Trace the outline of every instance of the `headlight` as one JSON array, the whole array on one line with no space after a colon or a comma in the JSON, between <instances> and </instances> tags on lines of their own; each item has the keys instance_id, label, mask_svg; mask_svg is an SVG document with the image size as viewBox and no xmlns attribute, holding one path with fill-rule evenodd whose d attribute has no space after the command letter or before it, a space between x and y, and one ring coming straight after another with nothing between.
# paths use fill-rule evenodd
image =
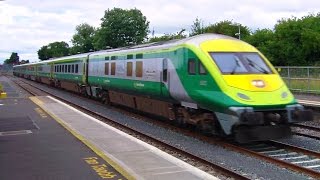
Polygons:
<instances>
[{"instance_id":1,"label":"headlight","mask_svg":"<svg viewBox=\"0 0 320 180\"><path fill-rule=\"evenodd\" d=\"M287 92L283 92L281 95L282 98L284 98L288 97L288 93Z\"/></svg>"},{"instance_id":2,"label":"headlight","mask_svg":"<svg viewBox=\"0 0 320 180\"><path fill-rule=\"evenodd\" d=\"M250 100L250 97L242 93L237 93L238 97L240 97L242 99L246 100Z\"/></svg>"}]
</instances>

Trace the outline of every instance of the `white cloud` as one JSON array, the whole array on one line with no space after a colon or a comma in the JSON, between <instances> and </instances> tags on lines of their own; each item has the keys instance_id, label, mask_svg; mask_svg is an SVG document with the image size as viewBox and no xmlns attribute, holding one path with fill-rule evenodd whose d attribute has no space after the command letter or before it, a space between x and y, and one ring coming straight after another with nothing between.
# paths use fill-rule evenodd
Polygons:
<instances>
[{"instance_id":1,"label":"white cloud","mask_svg":"<svg viewBox=\"0 0 320 180\"><path fill-rule=\"evenodd\" d=\"M75 26L85 22L96 27L99 26L105 10L117 7L126 9L135 8L140 9L150 22L150 30L154 29L156 34L169 33L177 32L183 28L189 30L196 17L202 19L206 25L225 20L232 20L247 26L252 29L263 28L272 28L280 18L288 18L293 16L300 17L313 13L319 12L320 2L317 0L271 0L267 1L257 0L244 0L240 1L236 0L196 0L159 0L155 1L141 0L79 0L75 1L57 0L53 1L33 0L24 1L20 0L11 0L9 1L0 1L0 62L9 57L12 52L18 52L21 59L29 59L33 61L37 60L37 51L42 46L55 41L65 41L70 44L71 38L75 31Z\"/></svg>"}]
</instances>

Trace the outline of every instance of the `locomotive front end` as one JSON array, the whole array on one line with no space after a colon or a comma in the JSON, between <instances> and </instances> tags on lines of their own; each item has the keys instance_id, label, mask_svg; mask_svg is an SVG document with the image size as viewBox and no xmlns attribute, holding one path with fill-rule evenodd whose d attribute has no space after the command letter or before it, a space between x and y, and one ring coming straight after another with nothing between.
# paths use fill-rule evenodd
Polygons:
<instances>
[{"instance_id":1,"label":"locomotive front end","mask_svg":"<svg viewBox=\"0 0 320 180\"><path fill-rule=\"evenodd\" d=\"M253 141L257 141L275 139L292 135L291 134L290 124L305 121L311 121L313 118L312 112L307 110L296 101L281 78L271 64L260 52L250 45L242 41L231 39L225 39L221 40L215 40L206 42L202 44L202 49L207 52L216 69L220 72L218 77L217 74L211 76L216 80L220 82L219 83L222 93L230 99L224 103L224 110L219 112L214 112L225 134L234 136L235 140L242 143Z\"/></svg>"}]
</instances>

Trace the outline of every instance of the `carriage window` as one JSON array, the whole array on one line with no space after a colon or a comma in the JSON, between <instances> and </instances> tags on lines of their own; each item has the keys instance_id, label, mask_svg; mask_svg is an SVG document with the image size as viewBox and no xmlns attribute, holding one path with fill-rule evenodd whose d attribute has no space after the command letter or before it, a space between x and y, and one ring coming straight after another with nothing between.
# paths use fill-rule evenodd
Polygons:
<instances>
[{"instance_id":1,"label":"carriage window","mask_svg":"<svg viewBox=\"0 0 320 180\"><path fill-rule=\"evenodd\" d=\"M137 61L136 64L136 77L142 77L143 73L143 65L142 61Z\"/></svg>"},{"instance_id":2,"label":"carriage window","mask_svg":"<svg viewBox=\"0 0 320 180\"><path fill-rule=\"evenodd\" d=\"M66 66L62 65L62 72L64 72L64 67Z\"/></svg>"},{"instance_id":3,"label":"carriage window","mask_svg":"<svg viewBox=\"0 0 320 180\"><path fill-rule=\"evenodd\" d=\"M107 56L106 55L105 60L109 60L109 56Z\"/></svg>"},{"instance_id":4,"label":"carriage window","mask_svg":"<svg viewBox=\"0 0 320 180\"><path fill-rule=\"evenodd\" d=\"M78 64L76 64L75 67L75 73L76 73L80 72L78 71L79 67L78 69Z\"/></svg>"},{"instance_id":5,"label":"carriage window","mask_svg":"<svg viewBox=\"0 0 320 180\"><path fill-rule=\"evenodd\" d=\"M143 54L136 54L136 59L143 59Z\"/></svg>"},{"instance_id":6,"label":"carriage window","mask_svg":"<svg viewBox=\"0 0 320 180\"><path fill-rule=\"evenodd\" d=\"M67 65L63 65L65 66L64 70L65 68L64 72L67 72Z\"/></svg>"},{"instance_id":7,"label":"carriage window","mask_svg":"<svg viewBox=\"0 0 320 180\"><path fill-rule=\"evenodd\" d=\"M111 75L115 75L116 67L115 62L112 62L111 65Z\"/></svg>"},{"instance_id":8,"label":"carriage window","mask_svg":"<svg viewBox=\"0 0 320 180\"><path fill-rule=\"evenodd\" d=\"M128 54L130 55L127 55L127 59L133 59L133 55L132 54Z\"/></svg>"},{"instance_id":9,"label":"carriage window","mask_svg":"<svg viewBox=\"0 0 320 180\"><path fill-rule=\"evenodd\" d=\"M196 74L196 63L195 59L189 59L188 62L188 73L193 75Z\"/></svg>"},{"instance_id":10,"label":"carriage window","mask_svg":"<svg viewBox=\"0 0 320 180\"><path fill-rule=\"evenodd\" d=\"M105 75L109 75L109 63L105 63Z\"/></svg>"},{"instance_id":11,"label":"carriage window","mask_svg":"<svg viewBox=\"0 0 320 180\"><path fill-rule=\"evenodd\" d=\"M62 67L63 66L59 65L59 72L62 72Z\"/></svg>"},{"instance_id":12,"label":"carriage window","mask_svg":"<svg viewBox=\"0 0 320 180\"><path fill-rule=\"evenodd\" d=\"M58 67L54 66L54 72L57 72L57 68Z\"/></svg>"},{"instance_id":13,"label":"carriage window","mask_svg":"<svg viewBox=\"0 0 320 180\"><path fill-rule=\"evenodd\" d=\"M117 58L117 56L111 56L111 60L116 60Z\"/></svg>"},{"instance_id":14,"label":"carriage window","mask_svg":"<svg viewBox=\"0 0 320 180\"><path fill-rule=\"evenodd\" d=\"M206 70L202 63L200 61L199 66L199 74L204 75L206 74Z\"/></svg>"},{"instance_id":15,"label":"carriage window","mask_svg":"<svg viewBox=\"0 0 320 180\"><path fill-rule=\"evenodd\" d=\"M132 76L132 64L134 63L130 62L127 62L127 76Z\"/></svg>"},{"instance_id":16,"label":"carriage window","mask_svg":"<svg viewBox=\"0 0 320 180\"><path fill-rule=\"evenodd\" d=\"M72 73L74 73L74 64L72 64Z\"/></svg>"},{"instance_id":17,"label":"carriage window","mask_svg":"<svg viewBox=\"0 0 320 180\"><path fill-rule=\"evenodd\" d=\"M68 73L72 72L71 71L71 65L68 65Z\"/></svg>"}]
</instances>

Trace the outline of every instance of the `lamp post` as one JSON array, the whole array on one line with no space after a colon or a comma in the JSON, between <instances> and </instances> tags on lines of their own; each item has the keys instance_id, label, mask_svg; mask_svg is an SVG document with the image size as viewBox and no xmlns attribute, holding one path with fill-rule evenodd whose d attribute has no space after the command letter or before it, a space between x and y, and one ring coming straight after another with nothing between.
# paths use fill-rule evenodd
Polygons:
<instances>
[{"instance_id":1,"label":"lamp post","mask_svg":"<svg viewBox=\"0 0 320 180\"><path fill-rule=\"evenodd\" d=\"M239 41L241 38L241 34L240 30L241 24L239 23L234 24L237 26L238 26L238 32L234 34L237 36L238 36Z\"/></svg>"}]
</instances>

